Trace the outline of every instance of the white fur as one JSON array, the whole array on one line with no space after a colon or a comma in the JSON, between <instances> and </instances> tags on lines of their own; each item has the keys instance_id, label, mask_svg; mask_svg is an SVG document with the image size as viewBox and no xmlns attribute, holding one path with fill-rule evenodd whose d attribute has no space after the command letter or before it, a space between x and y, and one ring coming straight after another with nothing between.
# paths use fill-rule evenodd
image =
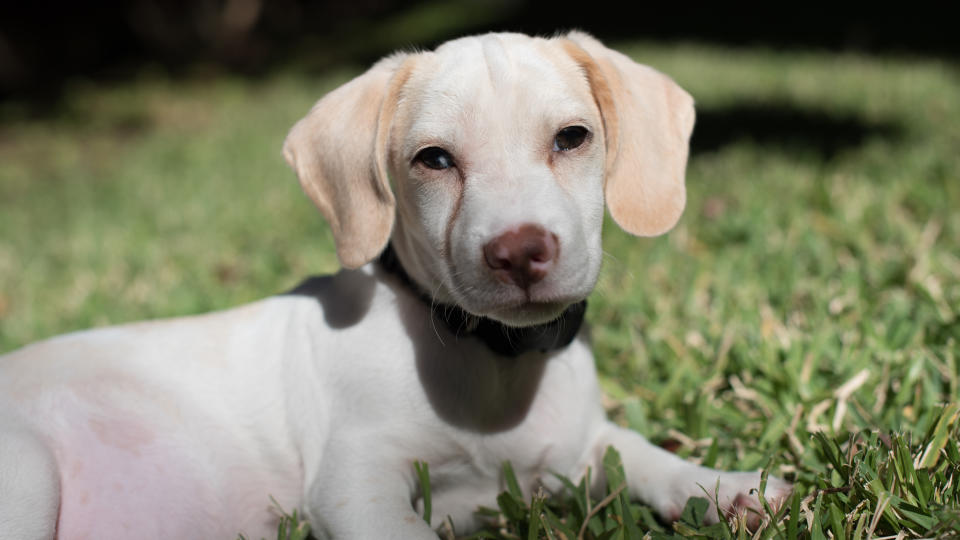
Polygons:
<instances>
[{"instance_id":1,"label":"white fur","mask_svg":"<svg viewBox=\"0 0 960 540\"><path fill-rule=\"evenodd\" d=\"M757 473L724 473L692 465L605 419L591 353L583 338L557 352L500 359L473 339L458 339L430 317L429 307L396 277L371 264L307 282L292 293L220 313L74 333L33 345L0 358L0 539L61 538L233 538L239 531L252 538L272 535L277 520L269 497L288 510L302 508L320 538L437 538L433 531L448 515L461 534L479 527L476 507L495 505L503 460L510 460L525 491L560 488L553 471L578 480L589 466L596 472L605 448L613 444L623 456L632 494L674 519L688 498L720 485L720 504L726 506L760 484ZM604 122L586 78L570 57L538 40L516 35L490 35L453 41L417 59L401 91L388 139L387 166L397 200L392 242L413 279L436 298L517 326L548 320L591 291L600 268L605 165ZM499 283L484 267L482 246L508 228L525 223L537 224L557 235L561 253L549 275L526 291ZM442 143L457 158L457 171L426 171L412 163L418 149ZM428 526L417 513L416 459L430 464L434 521ZM574 153L550 154L554 134L567 124L587 126L593 137ZM789 485L771 477L767 496L783 497ZM374 69L395 68L404 58L394 58Z\"/></svg>"}]
</instances>

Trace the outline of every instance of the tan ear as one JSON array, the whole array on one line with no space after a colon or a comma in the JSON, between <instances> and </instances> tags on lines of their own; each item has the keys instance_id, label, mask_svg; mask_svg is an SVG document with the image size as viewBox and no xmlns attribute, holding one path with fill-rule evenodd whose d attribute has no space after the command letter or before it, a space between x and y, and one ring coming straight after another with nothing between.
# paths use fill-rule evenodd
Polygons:
<instances>
[{"instance_id":1,"label":"tan ear","mask_svg":"<svg viewBox=\"0 0 960 540\"><path fill-rule=\"evenodd\" d=\"M394 222L395 200L390 188L386 168L386 143L399 91L412 69L412 55L396 55L380 61L365 73L331 92L317 102L307 115L293 126L284 143L283 152L286 161L296 173L304 191L313 201L327 220L332 230L339 259L344 268L357 268L374 259L386 245Z\"/></svg>"},{"instance_id":2,"label":"tan ear","mask_svg":"<svg viewBox=\"0 0 960 540\"><path fill-rule=\"evenodd\" d=\"M676 224L685 206L685 187L684 182L689 140L693 128L695 116L692 97L668 77L649 67L637 63L628 57L606 47L594 38L582 32L571 32L565 37L575 44L565 46L568 53L585 69L603 118L607 149L605 197L612 218L626 231L638 236L654 236L666 232Z\"/></svg>"}]
</instances>

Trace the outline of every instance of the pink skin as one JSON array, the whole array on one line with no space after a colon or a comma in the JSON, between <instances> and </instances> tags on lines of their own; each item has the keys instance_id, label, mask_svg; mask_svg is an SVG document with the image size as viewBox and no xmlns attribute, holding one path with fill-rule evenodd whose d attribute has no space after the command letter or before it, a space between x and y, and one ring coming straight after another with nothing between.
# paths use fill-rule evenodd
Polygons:
<instances>
[{"instance_id":1,"label":"pink skin","mask_svg":"<svg viewBox=\"0 0 960 540\"><path fill-rule=\"evenodd\" d=\"M200 531L217 531L215 537L235 538L241 531L249 537L269 536L275 528L278 513L273 510L267 494L272 494L282 501L290 500L300 485L270 486L264 479L262 464L249 460L239 452L223 443L230 437L212 427L207 431L220 440L199 451L195 441L190 442L182 424L191 424L191 419L183 419L179 430L171 416L156 417L151 403L138 403L138 412L109 409L79 400L66 418L61 419L49 434L60 470L61 503L58 522L60 540L128 538L190 538ZM212 479L209 475L224 458L238 467ZM229 529L221 529L217 524L228 524Z\"/></svg>"},{"instance_id":2,"label":"pink skin","mask_svg":"<svg viewBox=\"0 0 960 540\"><path fill-rule=\"evenodd\" d=\"M149 537L160 537L185 532L164 529L175 524L181 526L203 520L204 504L211 494L198 482L192 480L191 463L176 455L174 449L164 447L154 434L133 423L109 419L91 419L73 428L57 446L56 453L61 469L61 504L58 528L62 538ZM170 493L191 493L190 500L169 497ZM158 514L166 517L165 521L155 521Z\"/></svg>"}]
</instances>

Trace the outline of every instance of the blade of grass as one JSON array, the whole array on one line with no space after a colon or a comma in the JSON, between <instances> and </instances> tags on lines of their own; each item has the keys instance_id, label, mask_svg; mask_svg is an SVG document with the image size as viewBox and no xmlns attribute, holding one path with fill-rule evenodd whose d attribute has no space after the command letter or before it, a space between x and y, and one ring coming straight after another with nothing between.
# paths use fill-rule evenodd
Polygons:
<instances>
[{"instance_id":1,"label":"blade of grass","mask_svg":"<svg viewBox=\"0 0 960 540\"><path fill-rule=\"evenodd\" d=\"M429 473L429 465L425 462L415 461L414 466L418 478L423 501L423 520L429 525L431 524L432 514L432 506L431 491Z\"/></svg>"}]
</instances>

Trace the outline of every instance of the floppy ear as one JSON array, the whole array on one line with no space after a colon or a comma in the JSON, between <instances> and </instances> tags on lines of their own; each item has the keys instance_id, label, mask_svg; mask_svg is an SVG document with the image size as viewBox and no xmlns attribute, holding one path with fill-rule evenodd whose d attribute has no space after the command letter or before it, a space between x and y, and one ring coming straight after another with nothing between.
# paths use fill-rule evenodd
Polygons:
<instances>
[{"instance_id":1,"label":"floppy ear","mask_svg":"<svg viewBox=\"0 0 960 540\"><path fill-rule=\"evenodd\" d=\"M283 152L286 161L296 173L304 191L313 201L327 220L332 230L339 259L344 268L357 268L375 258L385 246L389 238L394 220L395 200L389 186L386 165L386 144L398 94L412 67L412 56L396 55L380 61L365 73L331 92L317 102L307 115L293 126L284 143Z\"/></svg>"},{"instance_id":2,"label":"floppy ear","mask_svg":"<svg viewBox=\"0 0 960 540\"><path fill-rule=\"evenodd\" d=\"M695 118L692 97L668 77L621 54L606 47L594 38L582 32L571 32L567 36L566 50L585 70L603 119L607 150L605 194L606 203L615 222L628 232L641 236L654 236L666 232L676 224L685 206L685 191L684 180L689 141Z\"/></svg>"}]
</instances>

